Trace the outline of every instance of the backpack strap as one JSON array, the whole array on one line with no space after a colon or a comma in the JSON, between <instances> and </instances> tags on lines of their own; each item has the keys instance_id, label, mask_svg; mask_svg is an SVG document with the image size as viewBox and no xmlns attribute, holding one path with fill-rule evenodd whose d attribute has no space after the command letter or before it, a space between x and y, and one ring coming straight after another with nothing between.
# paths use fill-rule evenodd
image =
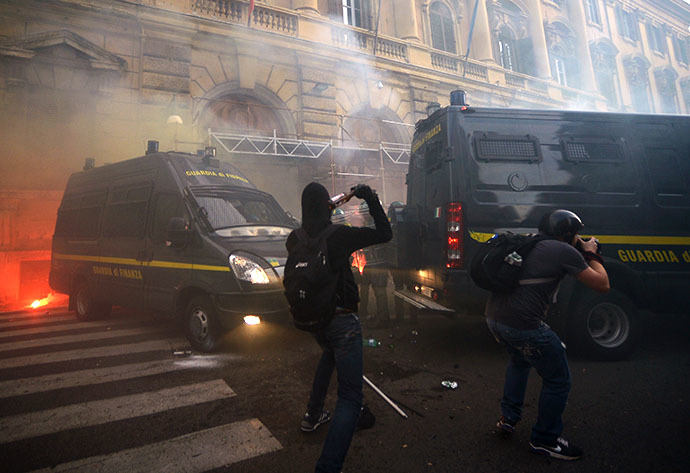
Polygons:
<instances>
[{"instance_id":1,"label":"backpack strap","mask_svg":"<svg viewBox=\"0 0 690 473\"><path fill-rule=\"evenodd\" d=\"M297 228L294 232L297 238L304 244L308 246L311 246L320 241L324 241L333 234L336 230L343 225L330 224L315 237L311 238L303 227Z\"/></svg>"},{"instance_id":2,"label":"backpack strap","mask_svg":"<svg viewBox=\"0 0 690 473\"><path fill-rule=\"evenodd\" d=\"M542 241L553 239L553 237L546 235L542 234L538 234L530 239L530 240L518 248L517 252L520 254L525 254L531 251L536 245L538 243Z\"/></svg>"},{"instance_id":3,"label":"backpack strap","mask_svg":"<svg viewBox=\"0 0 690 473\"><path fill-rule=\"evenodd\" d=\"M551 277L549 278L536 278L522 279L518 281L519 285L532 285L545 283L550 282L557 280L557 278L555 277Z\"/></svg>"}]
</instances>

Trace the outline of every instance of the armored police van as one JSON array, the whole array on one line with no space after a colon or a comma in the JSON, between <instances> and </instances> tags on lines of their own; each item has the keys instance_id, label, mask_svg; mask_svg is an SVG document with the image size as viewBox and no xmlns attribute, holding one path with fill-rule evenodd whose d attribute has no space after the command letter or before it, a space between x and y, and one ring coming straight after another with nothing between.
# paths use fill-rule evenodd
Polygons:
<instances>
[{"instance_id":1,"label":"armored police van","mask_svg":"<svg viewBox=\"0 0 690 473\"><path fill-rule=\"evenodd\" d=\"M70 295L69 306L82 321L106 316L114 305L174 314L182 321L185 332L194 348L203 351L216 350L224 331L236 326L247 316L276 316L287 309L281 281L283 267L287 256L284 243L294 224L271 195L259 190L235 168L215 159L215 149L209 148L203 156L172 152L157 152L157 142L150 142L146 156L74 173L69 179L59 210L53 239L50 284L53 290Z\"/></svg>"},{"instance_id":2,"label":"armored police van","mask_svg":"<svg viewBox=\"0 0 690 473\"><path fill-rule=\"evenodd\" d=\"M549 323L558 320L565 336L585 351L605 360L628 356L642 332L640 310L690 314L690 116L674 116L562 111L475 108L464 104L464 92L458 90L451 95L451 105L438 110L416 124L407 179L407 207L398 213L399 267L408 268L408 289L395 294L421 310L482 313L487 293L477 288L469 278L468 268L477 246L499 232L535 233L542 214L562 207L577 213L585 224L583 235L595 235L602 244L604 258L612 289L609 294L595 293L569 277L561 284Z\"/></svg>"}]
</instances>

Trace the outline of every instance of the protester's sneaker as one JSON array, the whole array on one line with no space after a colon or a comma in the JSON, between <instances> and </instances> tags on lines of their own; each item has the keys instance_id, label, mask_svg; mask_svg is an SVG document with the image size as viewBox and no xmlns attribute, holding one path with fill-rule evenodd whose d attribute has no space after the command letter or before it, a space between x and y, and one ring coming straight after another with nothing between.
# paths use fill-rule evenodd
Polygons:
<instances>
[{"instance_id":1,"label":"protester's sneaker","mask_svg":"<svg viewBox=\"0 0 690 473\"><path fill-rule=\"evenodd\" d=\"M356 431L364 430L372 428L374 426L376 419L374 415L369 408L367 404L363 404L360 413L356 427Z\"/></svg>"},{"instance_id":2,"label":"protester's sneaker","mask_svg":"<svg viewBox=\"0 0 690 473\"><path fill-rule=\"evenodd\" d=\"M498 433L503 436L507 437L511 436L514 432L516 423L510 421L502 415L497 422L496 425L498 429Z\"/></svg>"},{"instance_id":3,"label":"protester's sneaker","mask_svg":"<svg viewBox=\"0 0 690 473\"><path fill-rule=\"evenodd\" d=\"M330 412L327 410L323 410L319 416L313 416L306 412L301 422L300 429L305 432L312 432L316 430L318 426L327 422L331 419Z\"/></svg>"},{"instance_id":4,"label":"protester's sneaker","mask_svg":"<svg viewBox=\"0 0 690 473\"><path fill-rule=\"evenodd\" d=\"M556 441L555 445L548 445L532 441L529 444L532 452L539 454L546 455L559 459L566 460L576 460L581 458L583 452L581 448L571 444L566 440L560 437Z\"/></svg>"}]
</instances>

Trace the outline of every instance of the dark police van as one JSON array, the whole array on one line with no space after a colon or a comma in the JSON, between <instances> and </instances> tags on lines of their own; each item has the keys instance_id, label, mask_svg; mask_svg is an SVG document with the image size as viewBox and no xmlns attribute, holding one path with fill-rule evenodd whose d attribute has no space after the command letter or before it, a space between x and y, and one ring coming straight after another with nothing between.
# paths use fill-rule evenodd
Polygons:
<instances>
[{"instance_id":1,"label":"dark police van","mask_svg":"<svg viewBox=\"0 0 690 473\"><path fill-rule=\"evenodd\" d=\"M584 351L606 360L627 357L642 331L640 308L656 312L690 313L690 116L676 116L477 108L466 106L462 90L451 94L451 105L440 109L416 124L407 179L407 206L398 214L399 266L408 269L409 289L395 294L421 310L482 313L487 293L477 288L468 277L469 264L478 245L499 232L535 233L542 214L561 207L576 212L586 224L582 234L596 236L601 243L612 290L607 294L594 293L570 277L563 281L552 309L564 334Z\"/></svg>"},{"instance_id":2,"label":"dark police van","mask_svg":"<svg viewBox=\"0 0 690 473\"><path fill-rule=\"evenodd\" d=\"M215 149L209 148L204 156L172 152L157 152L157 143L152 141L145 156L75 173L69 179L59 210L53 239L50 284L53 290L70 295L69 305L82 320L106 316L114 305L178 315L194 349L209 351L216 349L222 338L223 332L241 323L246 316L272 316L287 310L281 280L286 255L285 240L295 224L271 195L259 190L235 168L215 159Z\"/></svg>"}]
</instances>

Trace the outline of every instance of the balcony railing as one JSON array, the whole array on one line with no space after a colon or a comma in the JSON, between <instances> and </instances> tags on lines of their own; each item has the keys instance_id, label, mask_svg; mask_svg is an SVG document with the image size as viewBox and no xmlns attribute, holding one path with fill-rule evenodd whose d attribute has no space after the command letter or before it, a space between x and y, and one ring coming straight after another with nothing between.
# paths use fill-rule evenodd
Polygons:
<instances>
[{"instance_id":1,"label":"balcony railing","mask_svg":"<svg viewBox=\"0 0 690 473\"><path fill-rule=\"evenodd\" d=\"M334 45L351 49L356 49L362 51L375 51L376 55L390 58L395 60L409 62L407 45L403 42L388 38L379 36L377 37L372 33L358 30L347 27L333 26L331 30L332 41Z\"/></svg>"},{"instance_id":2,"label":"balcony railing","mask_svg":"<svg viewBox=\"0 0 690 473\"><path fill-rule=\"evenodd\" d=\"M198 14L234 23L247 23L249 3L235 0L192 0L192 11ZM298 36L298 16L278 9L256 5L253 11L250 25L254 28L276 32L292 36Z\"/></svg>"},{"instance_id":3,"label":"balcony railing","mask_svg":"<svg viewBox=\"0 0 690 473\"><path fill-rule=\"evenodd\" d=\"M526 87L526 83L525 79L519 76L506 72L505 76L506 82L506 84L515 87L521 88L525 88Z\"/></svg>"},{"instance_id":4,"label":"balcony railing","mask_svg":"<svg viewBox=\"0 0 690 473\"><path fill-rule=\"evenodd\" d=\"M431 63L433 68L446 71L457 73L458 69L458 59L456 58L434 52L431 52Z\"/></svg>"},{"instance_id":5,"label":"balcony railing","mask_svg":"<svg viewBox=\"0 0 690 473\"><path fill-rule=\"evenodd\" d=\"M468 76L486 81L488 80L488 67L477 64L468 61L465 65L465 75Z\"/></svg>"}]
</instances>

